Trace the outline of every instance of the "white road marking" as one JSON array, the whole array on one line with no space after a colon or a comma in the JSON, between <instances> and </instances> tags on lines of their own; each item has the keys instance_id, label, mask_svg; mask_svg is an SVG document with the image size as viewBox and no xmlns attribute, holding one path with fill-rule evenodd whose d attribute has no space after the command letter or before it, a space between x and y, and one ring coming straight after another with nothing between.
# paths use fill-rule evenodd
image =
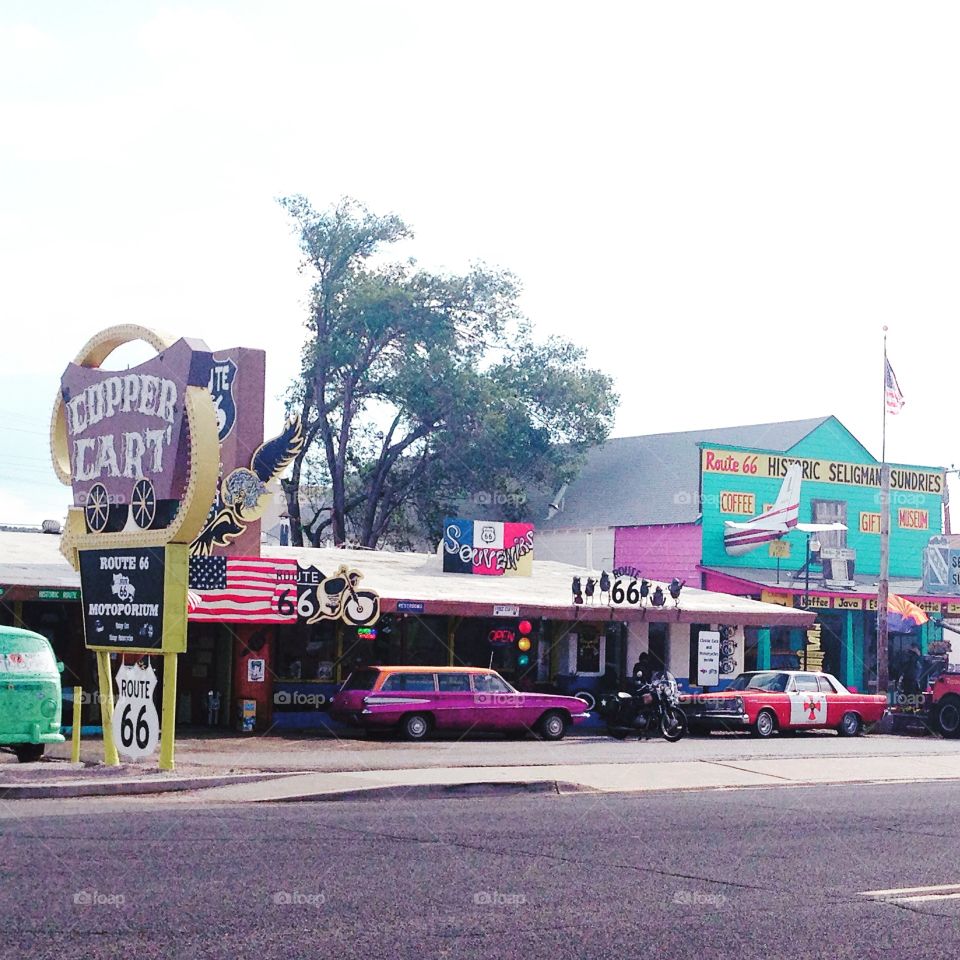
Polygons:
<instances>
[{"instance_id":1,"label":"white road marking","mask_svg":"<svg viewBox=\"0 0 960 960\"><path fill-rule=\"evenodd\" d=\"M960 900L960 883L865 891L858 894L861 896L896 903L914 903L947 900Z\"/></svg>"},{"instance_id":2,"label":"white road marking","mask_svg":"<svg viewBox=\"0 0 960 960\"><path fill-rule=\"evenodd\" d=\"M894 902L901 903L906 903L949 900L960 899L960 893L951 893L949 894L936 894L917 896L912 896L895 898Z\"/></svg>"}]
</instances>

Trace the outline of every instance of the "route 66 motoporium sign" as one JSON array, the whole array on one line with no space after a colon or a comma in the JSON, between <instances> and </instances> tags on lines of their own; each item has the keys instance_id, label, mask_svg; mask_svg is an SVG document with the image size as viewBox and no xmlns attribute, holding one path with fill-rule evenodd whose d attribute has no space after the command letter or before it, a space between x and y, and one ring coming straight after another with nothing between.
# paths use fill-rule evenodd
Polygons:
<instances>
[{"instance_id":1,"label":"route 66 motoporium sign","mask_svg":"<svg viewBox=\"0 0 960 960\"><path fill-rule=\"evenodd\" d=\"M81 588L86 644L89 649L138 653L169 653L184 652L186 643L186 545L171 544L164 547L145 547L79 551Z\"/></svg>"}]
</instances>

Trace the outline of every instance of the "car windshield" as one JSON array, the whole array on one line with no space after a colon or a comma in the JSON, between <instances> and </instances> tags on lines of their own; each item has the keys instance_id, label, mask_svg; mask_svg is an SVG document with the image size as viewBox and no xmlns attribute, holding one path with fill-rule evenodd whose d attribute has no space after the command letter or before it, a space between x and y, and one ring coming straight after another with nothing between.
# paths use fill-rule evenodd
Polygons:
<instances>
[{"instance_id":1,"label":"car windshield","mask_svg":"<svg viewBox=\"0 0 960 960\"><path fill-rule=\"evenodd\" d=\"M17 673L45 673L56 672L56 664L52 654L49 649L40 649L0 654L0 672Z\"/></svg>"},{"instance_id":2,"label":"car windshield","mask_svg":"<svg viewBox=\"0 0 960 960\"><path fill-rule=\"evenodd\" d=\"M757 689L775 692L783 692L786 688L788 677L787 673L773 672L743 673L733 680L727 690L738 690Z\"/></svg>"},{"instance_id":3,"label":"car windshield","mask_svg":"<svg viewBox=\"0 0 960 960\"><path fill-rule=\"evenodd\" d=\"M351 690L372 690L379 674L378 671L370 669L360 669L352 672L349 676L341 689L344 691Z\"/></svg>"}]
</instances>

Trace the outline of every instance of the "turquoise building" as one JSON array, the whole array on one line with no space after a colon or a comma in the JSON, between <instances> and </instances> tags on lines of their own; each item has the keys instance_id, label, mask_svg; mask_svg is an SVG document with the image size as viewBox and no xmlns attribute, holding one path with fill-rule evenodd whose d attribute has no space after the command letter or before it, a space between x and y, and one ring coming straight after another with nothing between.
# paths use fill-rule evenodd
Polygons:
<instances>
[{"instance_id":1,"label":"turquoise building","mask_svg":"<svg viewBox=\"0 0 960 960\"><path fill-rule=\"evenodd\" d=\"M822 664L849 686L867 690L875 681L877 621L877 581L880 570L881 465L835 417L829 417L785 451L705 442L700 444L701 568L705 587L818 611L818 628L809 638L796 631L758 631L756 638L756 668ZM921 582L923 553L931 537L941 534L945 477L943 468L890 463L890 589L936 615L955 612L940 598L924 596ZM792 464L800 464L801 478L795 517L800 525L843 524L846 529L805 532L795 529L781 537L759 542L744 554L730 554L725 541L726 523L745 524L773 507L784 488L786 473ZM931 625L912 634L891 636L891 674L894 679L907 644L917 641L924 652L936 629Z\"/></svg>"},{"instance_id":2,"label":"turquoise building","mask_svg":"<svg viewBox=\"0 0 960 960\"><path fill-rule=\"evenodd\" d=\"M811 635L790 629L747 630L741 638L731 670L823 666L849 686L863 690L875 683L878 579L880 568L881 463L835 416L614 439L591 451L577 481L542 507L547 518L537 525L539 555L591 567L625 569L668 582L674 577L703 588L816 611L819 625ZM943 467L891 463L889 590L920 604L930 615L960 616L960 602L923 592L923 559L930 540L943 532L945 473ZM911 635L893 634L890 653L891 677L896 678L900 658L910 642L918 642L924 651L941 633L931 622ZM688 651L668 651L677 676L694 677L696 646L692 635ZM771 511L795 524L786 532L764 534L761 516ZM815 532L797 530L796 524L834 525L835 529ZM800 489L786 483L791 468Z\"/></svg>"}]
</instances>

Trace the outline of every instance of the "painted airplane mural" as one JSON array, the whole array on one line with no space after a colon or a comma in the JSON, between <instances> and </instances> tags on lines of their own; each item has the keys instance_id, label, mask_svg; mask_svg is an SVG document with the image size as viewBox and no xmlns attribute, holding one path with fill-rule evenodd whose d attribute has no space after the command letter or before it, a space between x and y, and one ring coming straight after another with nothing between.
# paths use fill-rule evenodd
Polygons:
<instances>
[{"instance_id":1,"label":"painted airplane mural","mask_svg":"<svg viewBox=\"0 0 960 960\"><path fill-rule=\"evenodd\" d=\"M833 523L807 524L798 522L802 469L800 464L794 464L789 467L776 501L771 509L745 522L724 521L724 547L729 556L741 556L765 544L781 538L792 530L798 530L805 533L842 530L847 529L845 524L837 522Z\"/></svg>"}]
</instances>

